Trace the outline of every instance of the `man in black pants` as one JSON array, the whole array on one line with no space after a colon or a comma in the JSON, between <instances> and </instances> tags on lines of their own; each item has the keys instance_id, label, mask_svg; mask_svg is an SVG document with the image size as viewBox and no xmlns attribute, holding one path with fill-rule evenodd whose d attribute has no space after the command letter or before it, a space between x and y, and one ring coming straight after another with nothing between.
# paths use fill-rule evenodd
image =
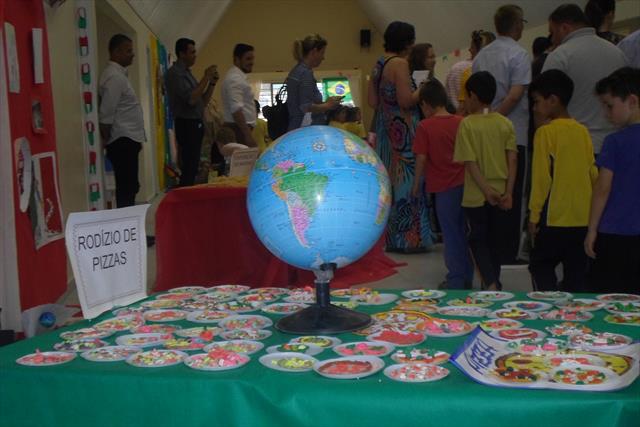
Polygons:
<instances>
[{"instance_id":1,"label":"man in black pants","mask_svg":"<svg viewBox=\"0 0 640 427\"><path fill-rule=\"evenodd\" d=\"M208 104L219 76L215 65L209 66L205 71L203 78L198 82L189 69L195 64L196 58L195 41L185 38L181 38L176 42L175 49L178 60L166 72L164 78L171 110L174 118L174 125L179 154L181 174L180 181L180 186L193 186L198 170L202 141L204 133L203 118L204 107Z\"/></svg>"},{"instance_id":2,"label":"man in black pants","mask_svg":"<svg viewBox=\"0 0 640 427\"><path fill-rule=\"evenodd\" d=\"M135 198L140 186L138 180L138 158L142 142L146 141L142 109L134 91L127 76L127 67L131 65L134 57L132 41L129 37L118 33L110 39L109 45L110 61L100 78L99 87L100 102L99 107L99 124L102 141L106 148L106 154L113 166L116 185L116 203L118 208L135 205Z\"/></svg>"}]
</instances>

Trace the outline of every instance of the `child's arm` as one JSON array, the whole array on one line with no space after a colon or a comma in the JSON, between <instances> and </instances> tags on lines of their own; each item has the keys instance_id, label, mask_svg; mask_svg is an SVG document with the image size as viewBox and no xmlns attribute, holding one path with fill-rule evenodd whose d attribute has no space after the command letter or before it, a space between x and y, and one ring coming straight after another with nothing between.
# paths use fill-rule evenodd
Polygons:
<instances>
[{"instance_id":1,"label":"child's arm","mask_svg":"<svg viewBox=\"0 0 640 427\"><path fill-rule=\"evenodd\" d=\"M487 201L490 205L494 206L500 203L501 196L499 192L492 187L491 187L482 174L478 164L476 161L465 161L465 168L469 173L483 193Z\"/></svg>"},{"instance_id":2,"label":"child's arm","mask_svg":"<svg viewBox=\"0 0 640 427\"><path fill-rule=\"evenodd\" d=\"M500 196L499 203L499 207L504 210L511 210L513 202L512 197L513 189L515 182L517 170L517 151L507 150L506 153L506 157L508 168L508 175L505 193Z\"/></svg>"},{"instance_id":3,"label":"child's arm","mask_svg":"<svg viewBox=\"0 0 640 427\"><path fill-rule=\"evenodd\" d=\"M416 157L415 170L415 174L411 193L413 197L419 197L422 187L421 189L422 178L424 174L424 166L426 159L426 155L422 154L418 154Z\"/></svg>"},{"instance_id":4,"label":"child's arm","mask_svg":"<svg viewBox=\"0 0 640 427\"><path fill-rule=\"evenodd\" d=\"M602 166L593 191L590 215L587 235L584 244L586 253L590 258L595 258L594 246L597 236L597 229L605 207L607 203L611 188L614 172Z\"/></svg>"}]
</instances>

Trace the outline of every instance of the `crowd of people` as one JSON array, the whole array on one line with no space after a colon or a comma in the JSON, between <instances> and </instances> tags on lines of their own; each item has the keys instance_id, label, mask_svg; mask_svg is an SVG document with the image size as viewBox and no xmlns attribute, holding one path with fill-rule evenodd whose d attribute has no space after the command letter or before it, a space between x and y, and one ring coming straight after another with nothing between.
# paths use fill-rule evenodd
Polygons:
<instances>
[{"instance_id":1,"label":"crowd of people","mask_svg":"<svg viewBox=\"0 0 640 427\"><path fill-rule=\"evenodd\" d=\"M293 43L294 66L286 78L285 130L320 124L340 127L370 142L387 169L392 187L392 204L385 239L386 250L404 253L426 252L436 240L435 228L441 231L448 274L441 288L471 288L476 266L484 289L501 289L500 271L503 264L528 262L534 289L547 290L638 292L640 276L640 30L625 37L611 31L615 10L615 0L589 0L584 10L572 3L559 6L549 17L549 36L534 40L534 61L519 43L525 24L524 11L517 5L503 5L494 14L495 32L480 30L471 32L470 58L453 65L442 84L434 76L436 53L432 43L416 43L414 26L406 22L391 22L384 33L384 54L375 62L368 85L367 100L375 115L368 130L363 126L361 109L343 105L340 95L322 99L313 70L323 63L328 41L316 33ZM181 187L195 184L204 138L211 163L220 164L237 148L256 147L263 151L271 141L269 125L259 117L260 109L246 75L252 72L255 57L253 45L238 43L233 50L233 64L221 81L222 112L210 97L220 78L216 65L207 67L200 81L190 71L196 60L196 42L183 37L176 42L176 61L164 76L178 147ZM145 136L133 129L143 129L141 109L125 75L133 57L130 38L117 34L110 43L111 62L101 81L100 123L108 155L114 165L118 206L133 202L137 189L137 156ZM558 280L555 267L563 264L563 278ZM122 102L125 114L115 114Z\"/></svg>"}]
</instances>

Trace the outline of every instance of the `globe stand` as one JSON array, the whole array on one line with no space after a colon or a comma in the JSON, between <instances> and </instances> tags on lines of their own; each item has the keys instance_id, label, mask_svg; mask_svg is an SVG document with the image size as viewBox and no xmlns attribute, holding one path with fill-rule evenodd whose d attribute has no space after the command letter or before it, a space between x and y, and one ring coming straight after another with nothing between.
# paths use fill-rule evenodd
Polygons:
<instances>
[{"instance_id":1,"label":"globe stand","mask_svg":"<svg viewBox=\"0 0 640 427\"><path fill-rule=\"evenodd\" d=\"M282 332L294 334L336 334L365 328L371 324L371 317L367 314L357 312L330 304L330 282L333 277L336 266L336 263L326 263L321 265L319 270L314 270L315 275L316 303L307 308L279 320L276 324L276 328Z\"/></svg>"}]
</instances>

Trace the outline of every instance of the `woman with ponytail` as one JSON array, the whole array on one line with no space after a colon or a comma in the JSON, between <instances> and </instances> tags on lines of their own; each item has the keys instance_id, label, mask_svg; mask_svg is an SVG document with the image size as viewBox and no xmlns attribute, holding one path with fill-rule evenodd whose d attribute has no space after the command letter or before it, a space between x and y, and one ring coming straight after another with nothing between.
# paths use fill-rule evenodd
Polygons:
<instances>
[{"instance_id":1,"label":"woman with ponytail","mask_svg":"<svg viewBox=\"0 0 640 427\"><path fill-rule=\"evenodd\" d=\"M290 72L286 80L287 90L287 105L289 116L288 131L296 129L303 125L326 125L326 112L335 108L339 105L342 97L330 97L323 103L321 94L317 87L317 82L313 74L313 69L319 66L324 59L327 43L325 39L316 33L308 36L301 40L296 40L293 45L293 55L298 63ZM307 120L302 121L308 113Z\"/></svg>"}]
</instances>

